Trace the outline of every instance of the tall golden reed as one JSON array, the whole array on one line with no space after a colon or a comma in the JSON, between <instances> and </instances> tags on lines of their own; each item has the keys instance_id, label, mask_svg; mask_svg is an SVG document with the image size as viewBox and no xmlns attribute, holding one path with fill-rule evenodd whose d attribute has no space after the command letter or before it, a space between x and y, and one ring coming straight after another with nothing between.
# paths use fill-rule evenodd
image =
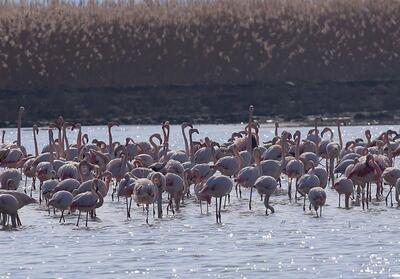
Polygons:
<instances>
[{"instance_id":1,"label":"tall golden reed","mask_svg":"<svg viewBox=\"0 0 400 279\"><path fill-rule=\"evenodd\" d=\"M244 83L252 81L269 82L291 80L323 81L328 80L351 80L398 79L400 75L400 2L396 0L237 0L147 1L49 1L45 2L21 1L16 2L1 0L0 5L0 89L33 90L45 88L78 88L101 87L150 86L178 84L190 85Z\"/></svg>"}]
</instances>

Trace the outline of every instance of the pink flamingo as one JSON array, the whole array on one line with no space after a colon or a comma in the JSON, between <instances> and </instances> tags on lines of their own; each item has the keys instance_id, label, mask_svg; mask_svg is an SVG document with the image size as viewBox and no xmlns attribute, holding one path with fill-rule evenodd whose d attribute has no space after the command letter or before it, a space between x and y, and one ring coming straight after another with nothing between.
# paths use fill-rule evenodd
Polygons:
<instances>
[{"instance_id":1,"label":"pink flamingo","mask_svg":"<svg viewBox=\"0 0 400 279\"><path fill-rule=\"evenodd\" d=\"M129 175L130 174L125 174L124 179L121 180L119 184L118 189L117 196L120 197L125 197L126 201L126 205L127 219L131 218L130 213L131 206L132 200L132 196L136 180ZM128 203L128 198L130 199L129 204Z\"/></svg>"},{"instance_id":2,"label":"pink flamingo","mask_svg":"<svg viewBox=\"0 0 400 279\"><path fill-rule=\"evenodd\" d=\"M216 175L218 176L213 176L208 179L205 183L205 185L198 194L202 195L206 195L212 197L214 197L216 202L216 222L218 223L222 223L221 217L221 213L222 197L226 196L227 195L231 192L233 185L232 181L229 177L221 175ZM218 204L218 197L219 199L219 207Z\"/></svg>"},{"instance_id":3,"label":"pink flamingo","mask_svg":"<svg viewBox=\"0 0 400 279\"><path fill-rule=\"evenodd\" d=\"M0 187L1 189L16 190L18 187L20 183L21 177L21 175L19 171L15 169L9 169L0 174ZM15 189L9 189L9 182L10 180L14 181L13 187L15 187Z\"/></svg>"},{"instance_id":4,"label":"pink flamingo","mask_svg":"<svg viewBox=\"0 0 400 279\"><path fill-rule=\"evenodd\" d=\"M300 177L299 181L298 182L298 191L304 196L303 211L305 211L305 208L306 196L312 188L317 187L319 187L320 183L319 178L314 173L315 167L314 169L314 165L311 161L311 168L309 172Z\"/></svg>"},{"instance_id":5,"label":"pink flamingo","mask_svg":"<svg viewBox=\"0 0 400 279\"><path fill-rule=\"evenodd\" d=\"M94 180L91 185L91 190L92 191L79 194L73 198L73 199L70 206L71 211L79 210L78 220L77 221L76 226L79 226L80 216L81 216L81 212L86 212L86 228L87 226L88 220L88 216L89 212L93 210L102 206L104 201L103 196L98 192L98 188L96 188L96 180Z\"/></svg>"},{"instance_id":6,"label":"pink flamingo","mask_svg":"<svg viewBox=\"0 0 400 279\"><path fill-rule=\"evenodd\" d=\"M10 215L12 223L12 227L15 228L17 227L17 219L18 203L17 199L13 196L9 194L0 194L0 212L2 215L2 225L5 226L6 224L7 219L7 215Z\"/></svg>"},{"instance_id":7,"label":"pink flamingo","mask_svg":"<svg viewBox=\"0 0 400 279\"><path fill-rule=\"evenodd\" d=\"M166 183L165 187L165 191L170 195L169 203L167 207L167 214L169 209L171 209L172 213L175 214L173 202L173 199L175 203L175 207L179 210L179 206L182 196L184 189L184 183L182 177L178 176L177 174L171 173L167 173L165 176Z\"/></svg>"},{"instance_id":8,"label":"pink flamingo","mask_svg":"<svg viewBox=\"0 0 400 279\"><path fill-rule=\"evenodd\" d=\"M303 162L299 159L299 152L300 138L301 136L300 131L296 131L295 135L294 133L294 138L296 146L295 151L295 159L288 162L285 169L289 180L288 189L288 196L290 201L291 199L291 187L293 178L297 179L296 180L296 184L295 199L297 199L297 196L298 180L304 173L304 166Z\"/></svg>"},{"instance_id":9,"label":"pink flamingo","mask_svg":"<svg viewBox=\"0 0 400 279\"><path fill-rule=\"evenodd\" d=\"M324 189L320 187L315 187L309 190L308 196L310 203L314 208L314 209L316 212L317 217L319 217L323 216L322 215L322 206L325 204L326 200L326 193ZM320 212L319 216L318 215L318 208L320 208Z\"/></svg>"},{"instance_id":10,"label":"pink flamingo","mask_svg":"<svg viewBox=\"0 0 400 279\"><path fill-rule=\"evenodd\" d=\"M35 174L35 167L33 167L33 163L35 160L39 155L37 140L36 136L39 132L39 129L37 125L33 125L33 137L35 153L35 157L33 157L29 159L24 163L23 168L23 172L25 176L25 185L24 190L26 194L27 181L27 177L32 178L31 193L32 196L32 191L35 186L36 177Z\"/></svg>"},{"instance_id":11,"label":"pink flamingo","mask_svg":"<svg viewBox=\"0 0 400 279\"><path fill-rule=\"evenodd\" d=\"M345 177L341 177L335 182L334 187L334 189L338 192L339 196L339 208L340 206L340 199L342 194L346 195L345 196L345 207L348 208L349 208L349 203L350 195L353 193L354 189L354 185L352 180Z\"/></svg>"},{"instance_id":12,"label":"pink flamingo","mask_svg":"<svg viewBox=\"0 0 400 279\"><path fill-rule=\"evenodd\" d=\"M380 186L380 179L382 172L381 170L375 161L373 155L368 154L365 161L361 161L356 164L352 169L347 177L347 178L352 179L354 183L361 186L362 190L362 204L364 210L364 206L365 200L368 209L368 199L369 198L365 199L365 189L366 183L373 181L377 183L378 190ZM367 192L368 188L367 186ZM379 190L376 191L379 192ZM368 198L368 192L367 193Z\"/></svg>"},{"instance_id":13,"label":"pink flamingo","mask_svg":"<svg viewBox=\"0 0 400 279\"><path fill-rule=\"evenodd\" d=\"M27 205L32 204L37 202L35 199L29 196L24 193L19 192L15 190L0 190L0 194L7 194L11 195L18 201L18 205L17 210L18 210ZM18 213L16 215L17 223L18 225L22 225ZM12 180L10 183L14 183Z\"/></svg>"},{"instance_id":14,"label":"pink flamingo","mask_svg":"<svg viewBox=\"0 0 400 279\"><path fill-rule=\"evenodd\" d=\"M108 171L112 174L112 177L116 179L116 184L120 183L119 182L129 170L127 163L126 150L125 146L121 145L119 148L123 150L121 154L121 157L112 160L107 164L106 169ZM114 196L116 191L116 187L117 186L113 187L112 197L112 201L114 200Z\"/></svg>"},{"instance_id":15,"label":"pink flamingo","mask_svg":"<svg viewBox=\"0 0 400 279\"><path fill-rule=\"evenodd\" d=\"M57 209L61 210L61 215L59 221L60 224L62 219L65 224L64 211L69 208L71 204L73 199L73 195L68 191L63 190L55 193L51 198L48 203L48 206L51 206Z\"/></svg>"},{"instance_id":16,"label":"pink flamingo","mask_svg":"<svg viewBox=\"0 0 400 279\"><path fill-rule=\"evenodd\" d=\"M264 203L266 210L266 215L268 215L268 209L270 209L272 214L276 211L274 209L269 203L270 196L274 193L277 187L277 182L275 178L270 176L262 176L257 179L255 183L255 187L260 195L265 197L264 198Z\"/></svg>"},{"instance_id":17,"label":"pink flamingo","mask_svg":"<svg viewBox=\"0 0 400 279\"><path fill-rule=\"evenodd\" d=\"M146 211L147 213L146 218L146 222L148 225L149 206L150 204L154 204L157 200L157 199L160 194L157 185L161 182L161 178L159 173L155 173L152 177L152 181L146 178L136 180L133 192L133 197L134 201L138 204L144 204L146 207Z\"/></svg>"}]
</instances>

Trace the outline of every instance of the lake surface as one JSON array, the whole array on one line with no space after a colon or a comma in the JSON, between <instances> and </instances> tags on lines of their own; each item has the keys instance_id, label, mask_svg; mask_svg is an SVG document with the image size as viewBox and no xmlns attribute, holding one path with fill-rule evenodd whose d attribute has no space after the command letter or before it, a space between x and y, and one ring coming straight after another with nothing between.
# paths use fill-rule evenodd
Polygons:
<instances>
[{"instance_id":1,"label":"lake surface","mask_svg":"<svg viewBox=\"0 0 400 279\"><path fill-rule=\"evenodd\" d=\"M256 194L254 199L252 212L248 210L248 192L244 191L243 199L239 199L232 193L231 203L222 212L222 224L215 224L214 201L208 214L201 215L199 205L192 199L175 215L165 216L162 220L150 218L150 226L145 223L145 214L141 208L133 206L132 220L127 221L124 201L112 202L110 194L106 197L104 205L97 212L98 220L89 220L89 228L75 226L77 214L66 216L66 224L58 224L58 214L49 216L45 206L31 205L19 210L23 226L15 230L0 230L0 245L2 252L0 268L0 278L127 278L215 278L317 278L377 278L400 277L400 211L395 207L386 207L384 202L371 202L370 209L364 211L359 207L354 207L349 210L338 208L338 194L333 190L327 188L327 204L323 209L322 218L315 218L314 212L303 212L301 203L289 202L286 195L287 183L284 179L281 191L270 198L276 213L265 217L264 205ZM114 140L123 141L127 135L137 140L147 139L150 134L161 131L160 126L122 126L113 129ZM230 137L231 133L240 129L244 125L197 125L201 137L208 136L214 140L223 141ZM344 140L363 136L364 130L369 128L374 136L389 128L399 131L399 126L370 126L366 127L342 127ZM183 148L183 141L179 126L171 126L171 149ZM90 138L107 139L107 131L105 127L84 127L83 131L89 133ZM24 129L22 141L28 152L33 153L33 142L31 129ZM271 140L274 130L270 127L262 127L260 131L261 141ZM15 140L15 129L6 129L6 142ZM42 147L49 138L44 130L39 135L39 143ZM286 128L292 132L297 129L304 133L311 128ZM69 132L70 143L75 142L76 132Z\"/></svg>"}]
</instances>

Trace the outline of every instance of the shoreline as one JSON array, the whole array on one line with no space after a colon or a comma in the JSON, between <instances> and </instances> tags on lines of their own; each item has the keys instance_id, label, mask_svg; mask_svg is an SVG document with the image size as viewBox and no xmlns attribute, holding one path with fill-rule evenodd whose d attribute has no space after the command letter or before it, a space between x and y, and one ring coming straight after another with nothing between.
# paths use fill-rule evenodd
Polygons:
<instances>
[{"instance_id":1,"label":"shoreline","mask_svg":"<svg viewBox=\"0 0 400 279\"><path fill-rule=\"evenodd\" d=\"M68 121L79 122L83 125L104 125L109 121L117 121L122 125L127 124L134 125L159 124L168 120L172 124L178 124L186 121L196 124L228 124L246 122L248 107L252 103L255 107L255 118L262 124L278 121L292 125L312 125L314 116L323 117L328 125L340 117L347 119L349 123L362 125L375 124L393 124L400 123L400 81L396 80L386 81L356 81L296 82L290 81L275 83L252 82L244 84L220 84L183 86L177 85L158 87L100 88L24 91L0 91L0 106L4 108L0 120L0 127L15 127L18 106L25 106L22 126L30 126L34 124L44 125L61 115Z\"/></svg>"}]
</instances>

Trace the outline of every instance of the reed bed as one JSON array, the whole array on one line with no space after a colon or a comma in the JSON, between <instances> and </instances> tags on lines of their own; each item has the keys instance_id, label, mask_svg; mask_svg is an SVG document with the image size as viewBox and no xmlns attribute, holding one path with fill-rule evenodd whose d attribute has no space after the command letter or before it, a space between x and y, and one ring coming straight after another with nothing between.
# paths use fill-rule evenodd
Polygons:
<instances>
[{"instance_id":1,"label":"reed bed","mask_svg":"<svg viewBox=\"0 0 400 279\"><path fill-rule=\"evenodd\" d=\"M308 81L398 79L400 72L400 2L396 0L236 0L202 1L136 1L100 2L91 1L61 2L11 2L3 0L0 4L0 90L33 90L45 88L80 88L182 85L223 84L238 84L256 81L266 82L303 80Z\"/></svg>"}]
</instances>

